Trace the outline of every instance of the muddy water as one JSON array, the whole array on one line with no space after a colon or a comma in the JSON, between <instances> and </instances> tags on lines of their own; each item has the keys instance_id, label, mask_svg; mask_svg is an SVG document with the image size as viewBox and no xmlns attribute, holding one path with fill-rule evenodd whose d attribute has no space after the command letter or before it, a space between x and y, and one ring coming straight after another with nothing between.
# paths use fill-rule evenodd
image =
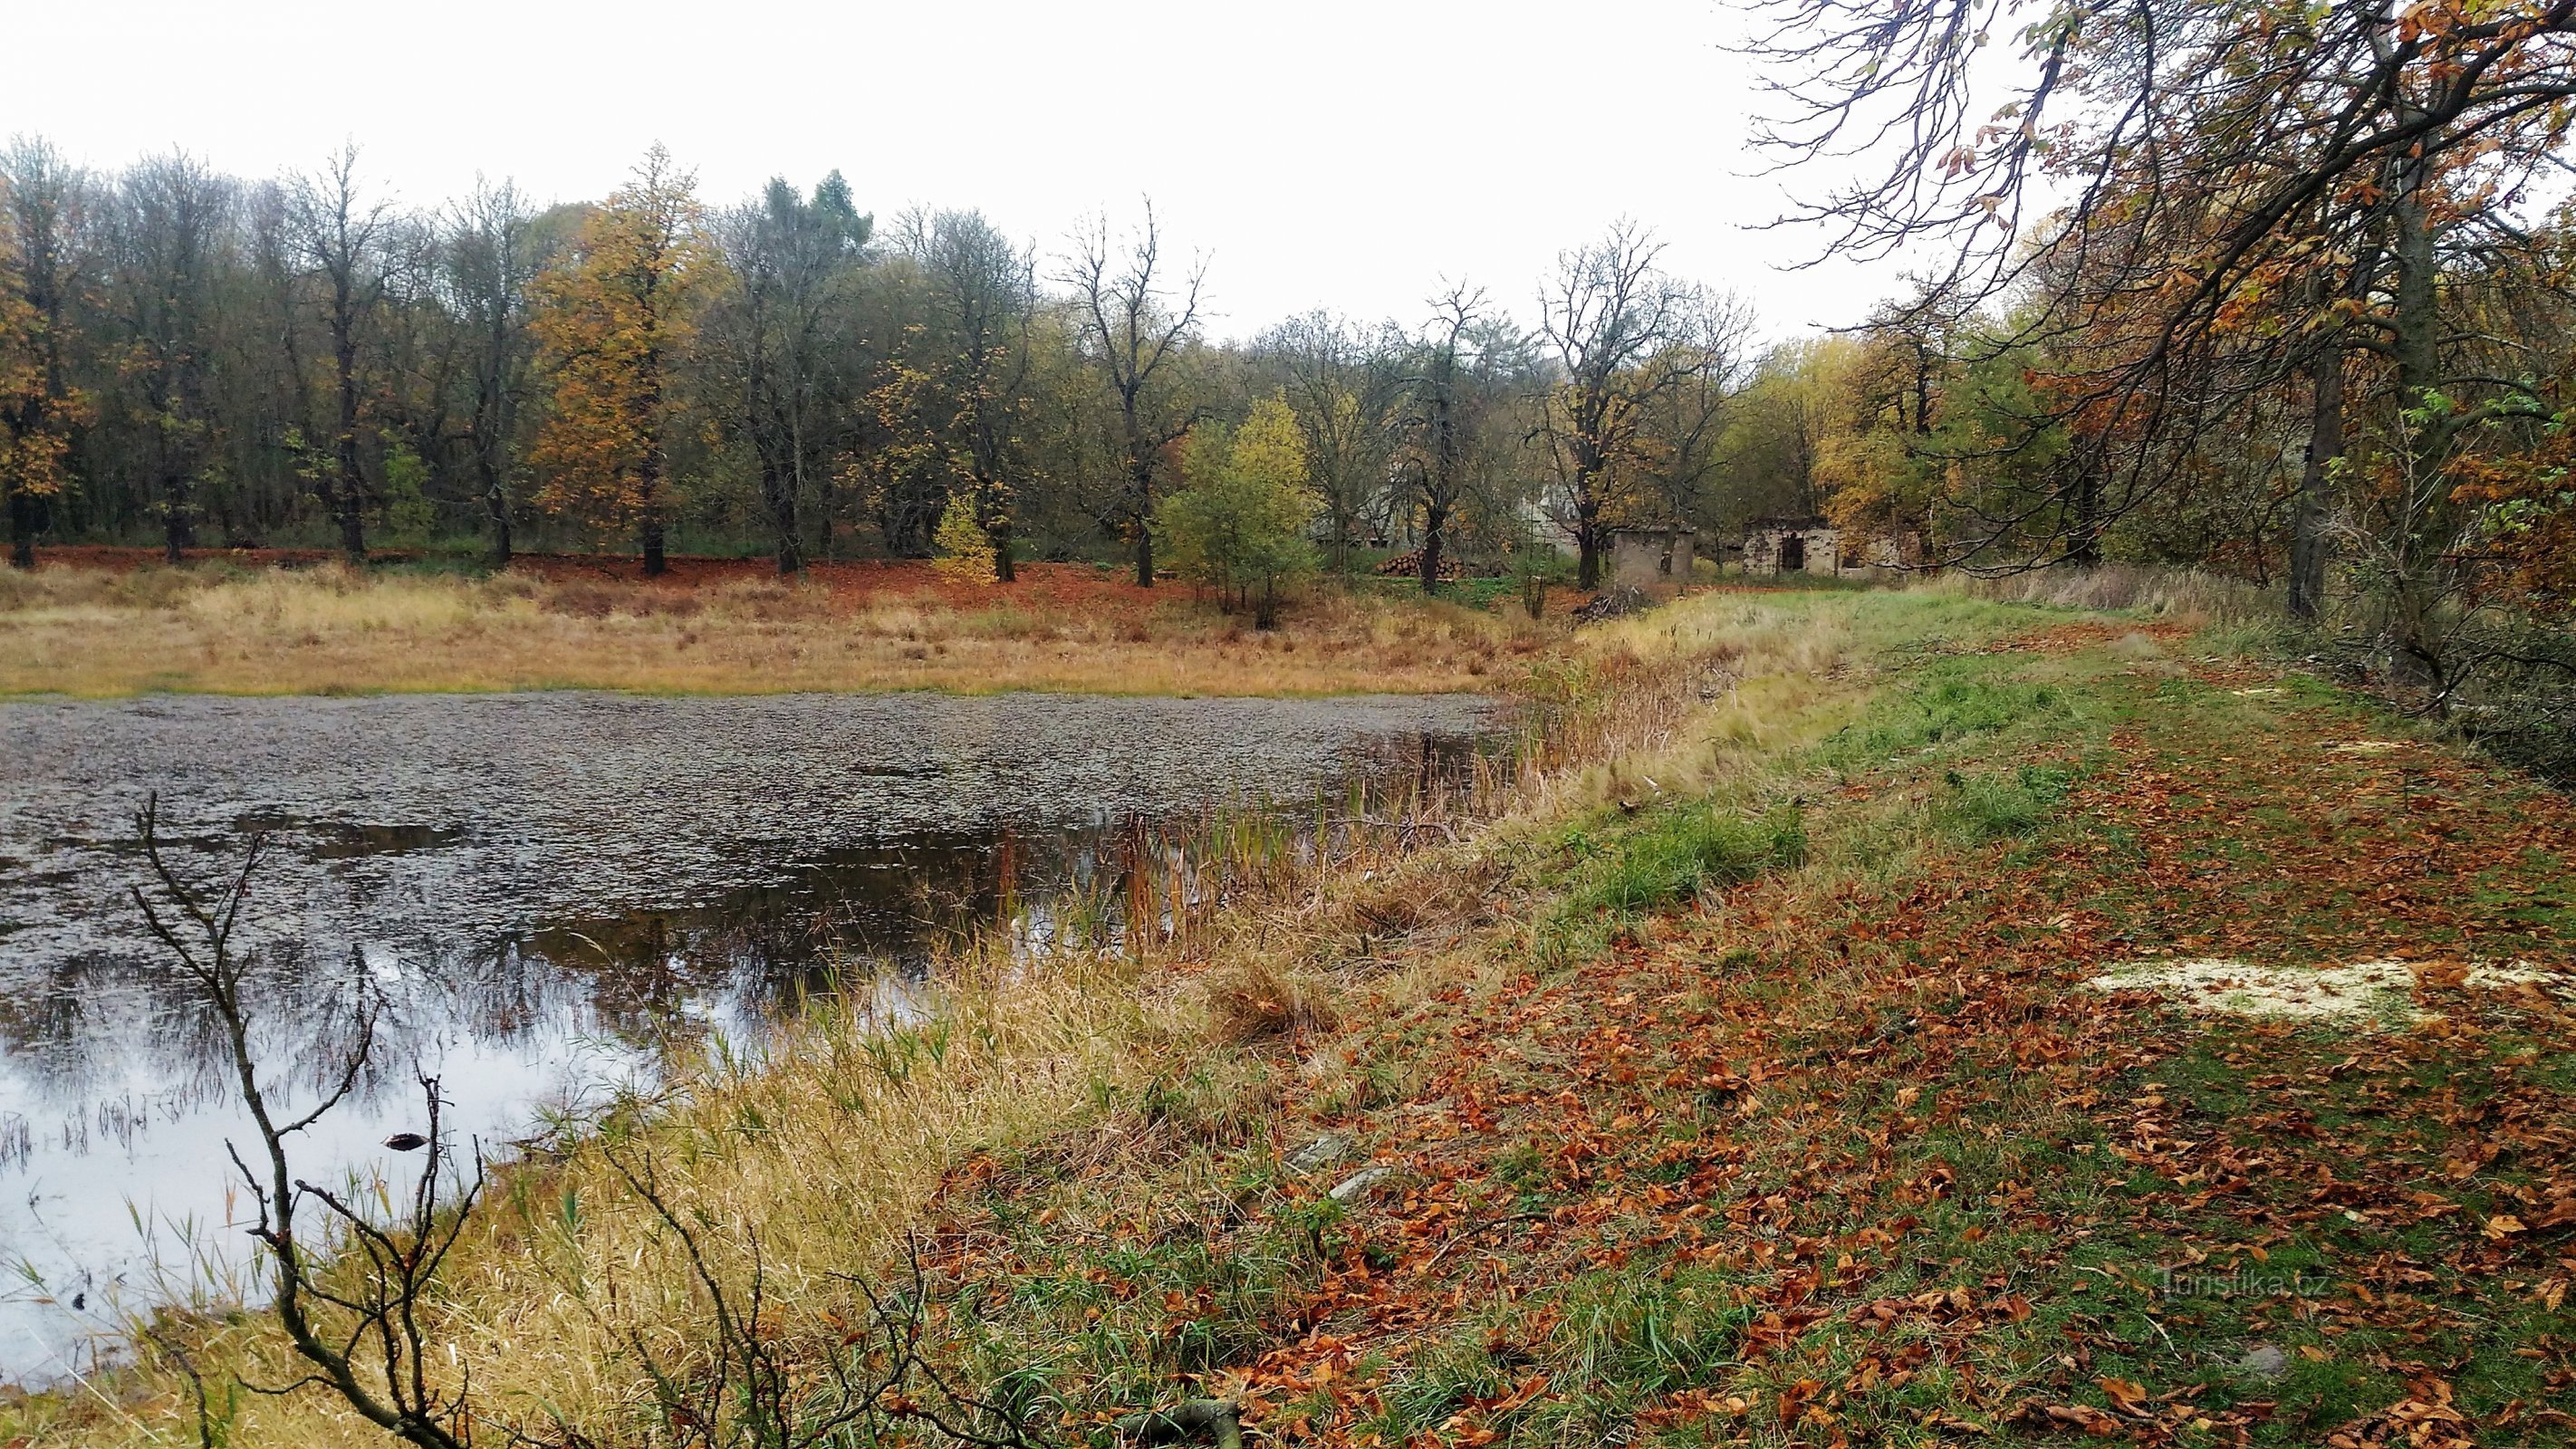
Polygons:
<instances>
[{"instance_id":1,"label":"muddy water","mask_svg":"<svg viewBox=\"0 0 2576 1449\"><path fill-rule=\"evenodd\" d=\"M500 1143L652 1074L671 1047L716 1036L753 1049L780 1004L817 990L894 990L926 968L929 935L992 914L1006 895L1041 929L1113 891L1130 832L1224 808L1289 808L1464 755L1494 723L1489 702L1467 697L1277 701L906 695L673 700L566 693L341 700L173 697L114 704L0 704L0 1380L58 1378L114 1330L119 1310L225 1284L188 1280L241 1260L242 1212L223 1144L246 1136L212 1024L152 944L130 890L145 878L133 814L157 791L172 860L208 877L236 863L253 834L271 841L241 933L255 959L262 1054L289 1100L310 1105L348 1051L362 995L383 1002L368 1079L301 1147L300 1171L329 1176L400 1165L380 1139L420 1123L415 1069L440 1076L452 1124Z\"/></svg>"}]
</instances>

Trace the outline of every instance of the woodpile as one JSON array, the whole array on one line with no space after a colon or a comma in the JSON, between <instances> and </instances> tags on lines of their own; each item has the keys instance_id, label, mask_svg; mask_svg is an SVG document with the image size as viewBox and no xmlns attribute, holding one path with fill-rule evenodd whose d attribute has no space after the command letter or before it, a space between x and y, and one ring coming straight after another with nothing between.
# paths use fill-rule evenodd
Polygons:
<instances>
[{"instance_id":1,"label":"woodpile","mask_svg":"<svg viewBox=\"0 0 2576 1449\"><path fill-rule=\"evenodd\" d=\"M1391 557L1377 566L1374 572L1382 577L1420 577L1422 557L1421 550L1417 549ZM1465 575L1462 565L1455 555L1445 555L1441 561L1438 576L1442 581L1454 581L1464 579Z\"/></svg>"}]
</instances>

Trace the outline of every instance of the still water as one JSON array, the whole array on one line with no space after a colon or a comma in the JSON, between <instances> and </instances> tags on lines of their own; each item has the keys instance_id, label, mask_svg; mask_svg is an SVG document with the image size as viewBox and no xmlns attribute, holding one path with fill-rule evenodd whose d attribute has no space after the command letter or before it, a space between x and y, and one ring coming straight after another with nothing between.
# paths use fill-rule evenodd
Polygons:
<instances>
[{"instance_id":1,"label":"still water","mask_svg":"<svg viewBox=\"0 0 2576 1449\"><path fill-rule=\"evenodd\" d=\"M191 1293L191 1260L240 1261L244 1213L224 1142L248 1139L213 1024L149 937L131 891L146 879L134 814L157 791L166 853L183 873L213 879L261 832L271 841L241 931L255 962L261 1055L290 1101L310 1106L352 1042L358 993L383 1001L368 1081L300 1145L298 1170L318 1179L402 1163L378 1144L419 1116L415 1069L440 1076L452 1126L504 1145L547 1114L596 1104L621 1083L649 1081L668 1049L719 1034L755 1046L777 1005L818 989L882 990L919 975L933 935L993 914L1006 893L1035 922L1114 889L1131 831L1224 808L1298 809L1364 782L1463 759L1497 724L1490 701L1464 696L1277 700L905 695L677 699L550 693L357 699L158 697L128 703L0 703L0 1382L58 1380L113 1334L120 1310Z\"/></svg>"}]
</instances>

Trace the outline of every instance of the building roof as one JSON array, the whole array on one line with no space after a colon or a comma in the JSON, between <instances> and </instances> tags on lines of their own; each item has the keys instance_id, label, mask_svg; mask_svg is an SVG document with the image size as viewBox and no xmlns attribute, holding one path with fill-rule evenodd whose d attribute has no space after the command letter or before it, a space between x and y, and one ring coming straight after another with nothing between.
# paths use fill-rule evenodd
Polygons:
<instances>
[{"instance_id":1,"label":"building roof","mask_svg":"<svg viewBox=\"0 0 2576 1449\"><path fill-rule=\"evenodd\" d=\"M1825 517L1812 516L1781 516L1759 517L1748 520L1745 527L1748 532L1780 530L1810 531L1833 530L1834 526Z\"/></svg>"}]
</instances>

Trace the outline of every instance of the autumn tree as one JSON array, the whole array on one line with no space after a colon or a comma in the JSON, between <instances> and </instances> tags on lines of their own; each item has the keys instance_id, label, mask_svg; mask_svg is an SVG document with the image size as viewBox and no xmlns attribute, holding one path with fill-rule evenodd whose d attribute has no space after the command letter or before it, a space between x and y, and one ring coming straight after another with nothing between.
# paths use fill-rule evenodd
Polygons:
<instances>
[{"instance_id":1,"label":"autumn tree","mask_svg":"<svg viewBox=\"0 0 2576 1449\"><path fill-rule=\"evenodd\" d=\"M1185 487L1162 501L1158 518L1182 575L1218 588L1231 602L1253 608L1257 628L1275 625L1282 585L1313 569L1315 552L1305 533L1315 511L1303 436L1285 399L1276 396L1256 401L1242 425L1230 430L1212 424L1192 434L1186 453Z\"/></svg>"},{"instance_id":2,"label":"autumn tree","mask_svg":"<svg viewBox=\"0 0 2576 1449\"><path fill-rule=\"evenodd\" d=\"M79 281L78 237L85 181L47 141L21 136L0 155L0 492L6 492L12 565L32 568L39 509L64 489L72 431L89 415L89 399L73 384L66 354L72 341L73 295Z\"/></svg>"},{"instance_id":3,"label":"autumn tree","mask_svg":"<svg viewBox=\"0 0 2576 1449\"><path fill-rule=\"evenodd\" d=\"M1136 582L1150 588L1154 578L1152 526L1157 475L1164 450L1187 434L1197 415L1169 396L1169 384L1179 351L1195 336L1204 270L1196 268L1175 283L1163 255L1158 223L1149 201L1140 231L1114 245L1104 216L1076 234L1064 280L1073 287L1087 356L1117 407L1126 485L1123 512L1132 537Z\"/></svg>"},{"instance_id":4,"label":"autumn tree","mask_svg":"<svg viewBox=\"0 0 2576 1449\"><path fill-rule=\"evenodd\" d=\"M562 261L539 278L533 328L552 387L550 410L537 436L531 459L550 476L535 501L548 510L603 529L633 528L648 577L667 572L665 537L671 506L669 449L681 400L676 376L692 339L701 304L722 265L704 236L693 178L657 143L623 186L587 219Z\"/></svg>"},{"instance_id":5,"label":"autumn tree","mask_svg":"<svg viewBox=\"0 0 2576 1449\"><path fill-rule=\"evenodd\" d=\"M2034 348L2043 377L2033 429L2060 428L2071 443L2047 488L1991 518L1966 510L1957 560L1992 567L2101 558L2104 531L2168 495L2271 398L2302 396L2309 415L2292 522L2292 601L2311 610L2321 586L2326 490L2332 477L2377 478L2388 500L2421 488L2424 506L2382 509L2397 652L2427 668L2440 649L2427 625L2473 527L2440 479L2489 427L2546 413L2541 389L2444 314L2449 278L2532 248L2516 202L2562 165L2567 110L2576 99L2576 2L2332 4L2056 7L2007 32L1984 0L1933 0L1892 10L1860 0L1770 0L1768 37L1756 47L1776 94L1768 143L1789 163L1826 159L1849 180L1824 189L1798 214L1825 229L1825 250L1857 259L1932 252L1930 303L1955 314L2016 297L2016 326L1990 338L1995 348ZM2372 458L2353 456L2355 407L2373 420Z\"/></svg>"}]
</instances>

